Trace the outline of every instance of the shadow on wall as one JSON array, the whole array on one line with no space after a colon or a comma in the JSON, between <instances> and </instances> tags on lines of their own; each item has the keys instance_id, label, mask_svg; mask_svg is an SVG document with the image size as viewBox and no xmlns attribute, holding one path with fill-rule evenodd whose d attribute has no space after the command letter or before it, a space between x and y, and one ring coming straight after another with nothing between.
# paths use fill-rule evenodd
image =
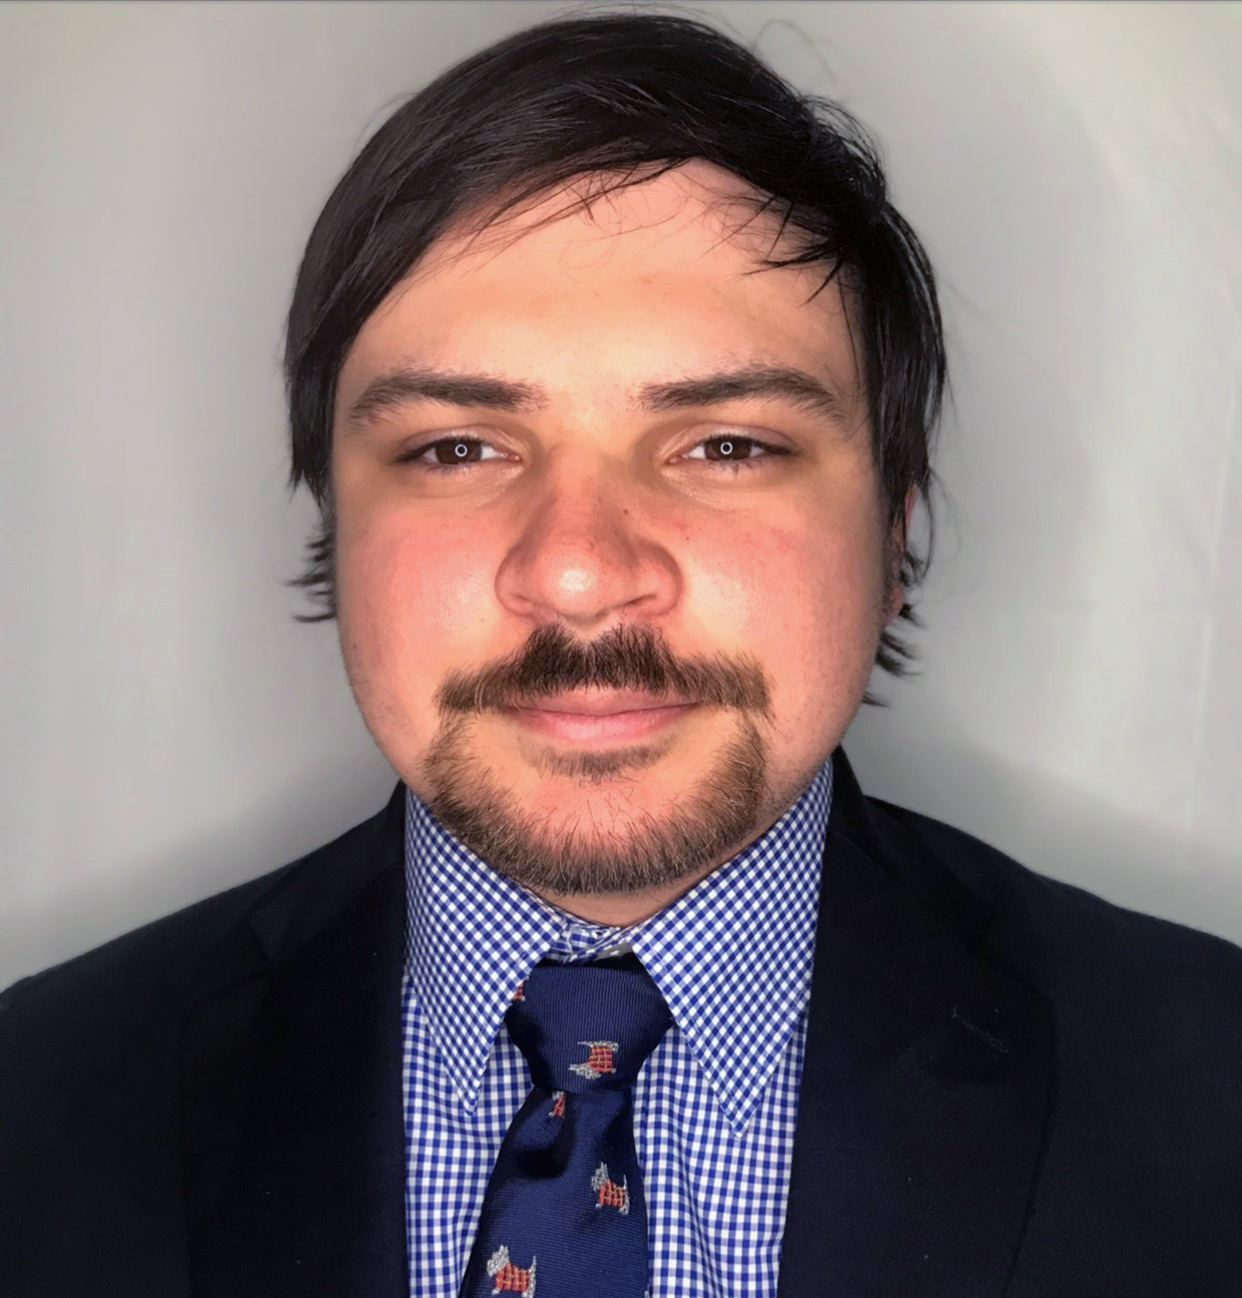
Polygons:
<instances>
[{"instance_id":1,"label":"shadow on wall","mask_svg":"<svg viewBox=\"0 0 1242 1298\"><path fill-rule=\"evenodd\" d=\"M353 756L345 769L325 762L293 773L278 793L251 814L237 817L173 851L138 860L124 870L77 877L72 891L21 912L16 906L8 910L0 927L0 987L78 954L228 888L262 876L332 840L383 808L397 778L377 752L373 761L359 762Z\"/></svg>"},{"instance_id":2,"label":"shadow on wall","mask_svg":"<svg viewBox=\"0 0 1242 1298\"><path fill-rule=\"evenodd\" d=\"M1242 945L1242 863L1235 852L1215 851L1170 832L1166 826L1144 821L1131 808L1121 809L1092 799L1073 786L955 737L951 716L926 698L917 727L904 725L899 736L886 733L885 719L869 713L859 718L844 742L865 792L947 822L1001 850L1029 869L1084 889L1118 905L1203 930Z\"/></svg>"}]
</instances>

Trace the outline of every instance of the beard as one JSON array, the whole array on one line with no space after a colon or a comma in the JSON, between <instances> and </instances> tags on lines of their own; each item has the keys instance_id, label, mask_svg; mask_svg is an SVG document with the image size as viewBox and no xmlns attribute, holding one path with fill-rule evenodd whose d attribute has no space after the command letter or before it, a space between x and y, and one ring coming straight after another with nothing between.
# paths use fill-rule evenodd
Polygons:
<instances>
[{"instance_id":1,"label":"beard","mask_svg":"<svg viewBox=\"0 0 1242 1298\"><path fill-rule=\"evenodd\" d=\"M770 800L767 749L753 714L769 714L769 691L760 669L748 660L703 659L677 664L657 637L648 632L622 628L587 646L576 645L560 627L537 630L522 655L476 676L456 673L437 694L443 724L426 757L424 802L442 826L498 873L537 894L620 895L670 887L701 875L706 866L722 863L755 835ZM477 717L513 706L534 706L541 697L584 687L647 690L654 697L739 710L737 733L720 748L700 778L659 816L634 807L624 796L597 789L660 762L674 740L610 750L567 752L540 745L526 755L539 775L575 781L592 806L570 805L561 814L524 812L514 791L503 786L478 748ZM595 800L607 805L606 825L593 814Z\"/></svg>"}]
</instances>

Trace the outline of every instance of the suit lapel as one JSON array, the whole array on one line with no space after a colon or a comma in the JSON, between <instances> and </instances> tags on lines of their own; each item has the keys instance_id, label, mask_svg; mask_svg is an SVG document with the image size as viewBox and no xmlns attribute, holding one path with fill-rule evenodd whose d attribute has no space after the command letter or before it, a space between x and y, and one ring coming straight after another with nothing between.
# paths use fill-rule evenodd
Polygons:
<instances>
[{"instance_id":1,"label":"suit lapel","mask_svg":"<svg viewBox=\"0 0 1242 1298\"><path fill-rule=\"evenodd\" d=\"M975 896L882 812L873 817L840 750L835 758L833 806L826 846L809 1024L779 1286L780 1298L834 1293L889 1298L1000 1298L1012 1269L1036 1173L1050 1090L1052 1017L1045 999L981 957L992 918Z\"/></svg>"},{"instance_id":2,"label":"suit lapel","mask_svg":"<svg viewBox=\"0 0 1242 1298\"><path fill-rule=\"evenodd\" d=\"M896 821L871 813L839 749L825 859L808 1034L779 1286L780 1298L840 1293L856 1298L1000 1298L1013 1263L1034 1182L1048 1101L1053 1023L1045 1000L983 957L991 916L958 880L915 844L901 842ZM203 995L182 1026L182 1078L188 1239L194 1298L407 1298L400 1020L404 887L402 863L403 789L399 786L386 812L297 867L262 908L215 951Z\"/></svg>"},{"instance_id":3,"label":"suit lapel","mask_svg":"<svg viewBox=\"0 0 1242 1298\"><path fill-rule=\"evenodd\" d=\"M229 969L228 980L197 1005L183 1024L182 1056L185 1175L190 1259L194 1298L308 1298L405 1298L404 1140L401 1079L400 995L404 922L402 853L403 789L399 786L386 812L297 867L271 899L228 939L233 949L214 954L213 967Z\"/></svg>"}]
</instances>

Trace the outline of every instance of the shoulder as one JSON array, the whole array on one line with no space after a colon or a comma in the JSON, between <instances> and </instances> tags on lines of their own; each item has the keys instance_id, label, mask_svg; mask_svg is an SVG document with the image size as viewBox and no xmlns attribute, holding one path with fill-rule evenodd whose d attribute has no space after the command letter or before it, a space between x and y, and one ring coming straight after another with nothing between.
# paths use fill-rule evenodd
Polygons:
<instances>
[{"instance_id":1,"label":"shoulder","mask_svg":"<svg viewBox=\"0 0 1242 1298\"><path fill-rule=\"evenodd\" d=\"M1041 1277L1090 1271L1097 1293L1106 1276L1166 1280L1164 1292L1216 1292L1221 1275L1237 1276L1236 1206L1242 1196L1242 950L1222 938L1114 904L1084 889L1036 872L966 832L906 809L868 799L872 849L931 918L920 932L929 944L948 933L985 988L996 971L1032 992L1048 1027L1047 1119L1022 1250L1026 1273Z\"/></svg>"},{"instance_id":2,"label":"shoulder","mask_svg":"<svg viewBox=\"0 0 1242 1298\"><path fill-rule=\"evenodd\" d=\"M1201 1049L1226 1062L1235 1079L1242 1054L1242 949L1220 937L1120 906L1082 888L1036 872L966 832L922 814L868 798L875 826L904 857L932 858L982 904L989 918L981 938L982 954L1045 995L1053 1006L1060 1032L1085 1053L1091 1053L1090 1040L1123 1046L1135 1066L1148 1056L1159 1056L1164 1069L1183 1052L1189 1057Z\"/></svg>"},{"instance_id":3,"label":"shoulder","mask_svg":"<svg viewBox=\"0 0 1242 1298\"><path fill-rule=\"evenodd\" d=\"M175 1012L192 998L204 978L218 981L220 970L231 965L242 968L262 958L261 941L249 921L257 912L288 899L304 912L330 911L342 894L358 886L366 871L370 846L392 805L304 856L260 876L135 929L81 955L17 981L0 995L0 1054L26 1039L72 1038L78 1041L102 1031L123 1036L126 1023L144 1024L163 1013Z\"/></svg>"},{"instance_id":4,"label":"shoulder","mask_svg":"<svg viewBox=\"0 0 1242 1298\"><path fill-rule=\"evenodd\" d=\"M1242 949L1225 939L1179 923L1149 915L1109 901L1081 887L1035 871L965 831L922 814L876 799L868 799L875 818L911 847L932 855L990 908L1015 940L1050 942L1088 958L1091 953L1081 945L1090 936L1097 954L1118 955L1141 948L1147 961L1164 952L1178 965L1202 961L1210 968L1242 970Z\"/></svg>"},{"instance_id":5,"label":"shoulder","mask_svg":"<svg viewBox=\"0 0 1242 1298\"><path fill-rule=\"evenodd\" d=\"M354 934L358 915L393 914L399 871L400 809L396 794L388 809L306 856L141 928L14 985L0 999L0 1250L0 1288L4 1293L83 1292L83 1269L98 1260L110 1277L125 1273L124 1292L165 1292L181 1284L185 1263L180 1249L187 1084L199 1076L204 1041L236 1041L270 1026L268 992L288 963L316 966L340 920ZM75 1248L64 1254L45 1248L49 1222L66 1223ZM108 1233L116 1203L127 1205L123 1231ZM263 1046L278 1051L285 1039L275 1032ZM234 1078L239 1088L249 1084L249 1074L241 1068ZM73 1277L48 1288L50 1275Z\"/></svg>"}]
</instances>

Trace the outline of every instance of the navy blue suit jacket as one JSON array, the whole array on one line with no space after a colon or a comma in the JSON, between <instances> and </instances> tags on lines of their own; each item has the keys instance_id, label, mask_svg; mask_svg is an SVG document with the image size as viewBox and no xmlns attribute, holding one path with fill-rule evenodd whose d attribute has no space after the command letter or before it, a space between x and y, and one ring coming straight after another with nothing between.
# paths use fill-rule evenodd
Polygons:
<instances>
[{"instance_id":1,"label":"navy blue suit jacket","mask_svg":"<svg viewBox=\"0 0 1242 1298\"><path fill-rule=\"evenodd\" d=\"M975 839L926 817L863 797L839 750L825 857L809 1027L780 1279L780 1298L1211 1298L1242 1294L1242 952L1225 941L1125 910L1028 871ZM0 1294L12 1298L406 1298L400 1023L403 921L402 790L383 812L312 855L18 984L0 999Z\"/></svg>"}]
</instances>

